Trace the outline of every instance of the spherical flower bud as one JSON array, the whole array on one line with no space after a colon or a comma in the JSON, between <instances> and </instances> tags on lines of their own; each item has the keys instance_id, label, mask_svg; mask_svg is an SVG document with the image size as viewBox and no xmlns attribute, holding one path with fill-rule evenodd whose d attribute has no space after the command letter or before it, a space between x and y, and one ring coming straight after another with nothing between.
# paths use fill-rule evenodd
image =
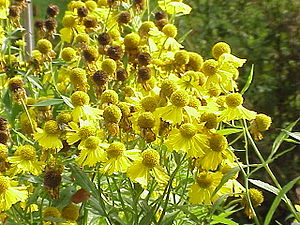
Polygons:
<instances>
[{"instance_id":1,"label":"spherical flower bud","mask_svg":"<svg viewBox=\"0 0 300 225\"><path fill-rule=\"evenodd\" d=\"M138 126L141 128L153 128L155 124L155 119L154 115L150 112L146 112L142 113L139 117L137 123L138 121Z\"/></svg>"},{"instance_id":2,"label":"spherical flower bud","mask_svg":"<svg viewBox=\"0 0 300 225\"><path fill-rule=\"evenodd\" d=\"M215 86L213 87L209 87L208 92L210 95L214 97L218 97L221 93L222 91L219 87Z\"/></svg>"},{"instance_id":3,"label":"spherical flower bud","mask_svg":"<svg viewBox=\"0 0 300 225\"><path fill-rule=\"evenodd\" d=\"M140 36L138 34L134 33L129 33L131 34L126 35L124 39L124 44L127 49L135 49L139 46L140 40Z\"/></svg>"},{"instance_id":4,"label":"spherical flower bud","mask_svg":"<svg viewBox=\"0 0 300 225\"><path fill-rule=\"evenodd\" d=\"M45 186L53 189L58 187L60 185L62 177L61 176L61 172L57 170L50 170L46 172L44 178L44 184Z\"/></svg>"},{"instance_id":5,"label":"spherical flower bud","mask_svg":"<svg viewBox=\"0 0 300 225\"><path fill-rule=\"evenodd\" d=\"M167 13L164 11L159 11L155 13L155 20L157 20L166 19L167 17Z\"/></svg>"},{"instance_id":6,"label":"spherical flower bud","mask_svg":"<svg viewBox=\"0 0 300 225\"><path fill-rule=\"evenodd\" d=\"M62 59L67 62L73 61L76 56L76 52L75 49L74 49L71 47L66 47L62 50L61 55Z\"/></svg>"},{"instance_id":7,"label":"spherical flower bud","mask_svg":"<svg viewBox=\"0 0 300 225\"><path fill-rule=\"evenodd\" d=\"M118 41L121 37L121 35L118 29L110 29L112 30L108 31L109 35L111 36L112 40Z\"/></svg>"},{"instance_id":8,"label":"spherical flower bud","mask_svg":"<svg viewBox=\"0 0 300 225\"><path fill-rule=\"evenodd\" d=\"M116 62L112 59L105 59L102 63L102 70L106 71L108 74L112 74L116 71L117 67Z\"/></svg>"},{"instance_id":9,"label":"spherical flower bud","mask_svg":"<svg viewBox=\"0 0 300 225\"><path fill-rule=\"evenodd\" d=\"M103 112L103 117L105 122L112 123L119 123L120 120L122 116L122 113L119 107L115 105L110 105L106 107Z\"/></svg>"},{"instance_id":10,"label":"spherical flower bud","mask_svg":"<svg viewBox=\"0 0 300 225\"><path fill-rule=\"evenodd\" d=\"M175 63L181 66L187 64L189 61L189 55L187 51L183 50L176 52L174 56L174 59Z\"/></svg>"},{"instance_id":11,"label":"spherical flower bud","mask_svg":"<svg viewBox=\"0 0 300 225\"><path fill-rule=\"evenodd\" d=\"M160 94L166 97L170 97L174 91L176 91L177 88L176 85L175 81L166 79L162 82L161 87Z\"/></svg>"},{"instance_id":12,"label":"spherical flower bud","mask_svg":"<svg viewBox=\"0 0 300 225\"><path fill-rule=\"evenodd\" d=\"M186 138L192 138L197 132L197 127L195 125L188 123L181 125L179 129L181 135Z\"/></svg>"},{"instance_id":13,"label":"spherical flower bud","mask_svg":"<svg viewBox=\"0 0 300 225\"><path fill-rule=\"evenodd\" d=\"M263 193L259 190L254 188L250 188L249 191L250 198L252 203L254 207L258 207L259 206L263 203L264 199Z\"/></svg>"},{"instance_id":14,"label":"spherical flower bud","mask_svg":"<svg viewBox=\"0 0 300 225\"><path fill-rule=\"evenodd\" d=\"M117 60L121 59L123 57L124 53L121 47L119 46L110 46L107 50L106 54L112 59Z\"/></svg>"},{"instance_id":15,"label":"spherical flower bud","mask_svg":"<svg viewBox=\"0 0 300 225\"><path fill-rule=\"evenodd\" d=\"M151 69L147 67L143 66L144 67L140 67L138 70L137 77L138 75L138 82L144 82L150 79L151 77Z\"/></svg>"},{"instance_id":16,"label":"spherical flower bud","mask_svg":"<svg viewBox=\"0 0 300 225\"><path fill-rule=\"evenodd\" d=\"M212 185L213 181L213 177L208 174L208 172L201 172L197 175L196 180L197 184L202 188L206 189L210 187Z\"/></svg>"},{"instance_id":17,"label":"spherical flower bud","mask_svg":"<svg viewBox=\"0 0 300 225\"><path fill-rule=\"evenodd\" d=\"M88 46L87 48L83 50L83 56L87 62L91 63L92 62L96 61L98 57L98 49L92 46Z\"/></svg>"},{"instance_id":18,"label":"spherical flower bud","mask_svg":"<svg viewBox=\"0 0 300 225\"><path fill-rule=\"evenodd\" d=\"M120 102L119 101L118 106L120 109L122 113L123 117L129 117L131 112L130 107L127 103L123 102Z\"/></svg>"},{"instance_id":19,"label":"spherical flower bud","mask_svg":"<svg viewBox=\"0 0 300 225\"><path fill-rule=\"evenodd\" d=\"M60 218L61 216L61 214L59 210L55 207L49 207L51 206L47 207L46 207L43 212L43 217L47 217Z\"/></svg>"},{"instance_id":20,"label":"spherical flower bud","mask_svg":"<svg viewBox=\"0 0 300 225\"><path fill-rule=\"evenodd\" d=\"M228 144L227 140L223 135L219 134L215 133L217 134L212 134L212 135L209 140L209 145L212 151L219 152L226 150L228 146Z\"/></svg>"},{"instance_id":21,"label":"spherical flower bud","mask_svg":"<svg viewBox=\"0 0 300 225\"><path fill-rule=\"evenodd\" d=\"M44 125L44 131L48 134L52 135L56 135L60 133L60 129L58 124L57 122L53 120L51 120L47 121Z\"/></svg>"},{"instance_id":22,"label":"spherical flower bud","mask_svg":"<svg viewBox=\"0 0 300 225\"><path fill-rule=\"evenodd\" d=\"M160 157L159 153L156 150L152 149L148 149L142 152L142 159L143 157L142 163L149 168L153 168L159 165L159 161Z\"/></svg>"},{"instance_id":23,"label":"spherical flower bud","mask_svg":"<svg viewBox=\"0 0 300 225\"><path fill-rule=\"evenodd\" d=\"M61 216L65 219L72 221L76 221L78 219L79 215L79 209L76 205L72 204L70 204L66 206L62 209L61 214Z\"/></svg>"},{"instance_id":24,"label":"spherical flower bud","mask_svg":"<svg viewBox=\"0 0 300 225\"><path fill-rule=\"evenodd\" d=\"M189 61L187 65L188 69L191 70L196 71L200 71L202 67L203 61L203 60L202 56L197 53L193 52L191 52L187 53L189 54Z\"/></svg>"},{"instance_id":25,"label":"spherical flower bud","mask_svg":"<svg viewBox=\"0 0 300 225\"><path fill-rule=\"evenodd\" d=\"M77 85L77 84L81 85L86 82L87 78L86 75L86 71L84 69L80 68L75 68L71 70L70 76L70 80L73 84Z\"/></svg>"},{"instance_id":26,"label":"spherical flower bud","mask_svg":"<svg viewBox=\"0 0 300 225\"><path fill-rule=\"evenodd\" d=\"M0 131L0 142L1 144L5 144L6 145L9 139L9 133L6 131Z\"/></svg>"},{"instance_id":27,"label":"spherical flower bud","mask_svg":"<svg viewBox=\"0 0 300 225\"><path fill-rule=\"evenodd\" d=\"M224 53L229 53L229 54L231 53L231 49L229 45L227 43L223 42L219 42L213 46L212 50L212 54L215 59L218 60L220 56Z\"/></svg>"},{"instance_id":28,"label":"spherical flower bud","mask_svg":"<svg viewBox=\"0 0 300 225\"><path fill-rule=\"evenodd\" d=\"M65 27L70 28L75 26L76 24L76 18L74 16L70 15L65 15L62 20L62 25Z\"/></svg>"},{"instance_id":29,"label":"spherical flower bud","mask_svg":"<svg viewBox=\"0 0 300 225\"><path fill-rule=\"evenodd\" d=\"M15 18L20 16L20 15L22 11L21 7L13 5L9 7L9 17Z\"/></svg>"},{"instance_id":30,"label":"spherical flower bud","mask_svg":"<svg viewBox=\"0 0 300 225\"><path fill-rule=\"evenodd\" d=\"M58 6L54 4L50 4L47 8L47 9L46 11L48 16L53 17L57 16L59 13L59 8Z\"/></svg>"},{"instance_id":31,"label":"spherical flower bud","mask_svg":"<svg viewBox=\"0 0 300 225\"><path fill-rule=\"evenodd\" d=\"M9 89L13 92L17 92L19 90L24 88L24 85L23 80L19 77L14 77L10 79L8 85Z\"/></svg>"},{"instance_id":32,"label":"spherical flower bud","mask_svg":"<svg viewBox=\"0 0 300 225\"><path fill-rule=\"evenodd\" d=\"M241 94L239 93L232 93L228 95L227 95L225 100L228 107L235 107L239 106L243 104L243 98Z\"/></svg>"},{"instance_id":33,"label":"spherical flower bud","mask_svg":"<svg viewBox=\"0 0 300 225\"><path fill-rule=\"evenodd\" d=\"M146 66L150 64L151 60L151 55L147 52L143 52L139 53L137 57L139 65L144 66Z\"/></svg>"},{"instance_id":34,"label":"spherical flower bud","mask_svg":"<svg viewBox=\"0 0 300 225\"><path fill-rule=\"evenodd\" d=\"M87 137L87 138L84 143L85 148L90 149L97 149L98 145L99 147L100 142L99 138L94 136L91 136Z\"/></svg>"},{"instance_id":35,"label":"spherical flower bud","mask_svg":"<svg viewBox=\"0 0 300 225\"><path fill-rule=\"evenodd\" d=\"M99 44L104 46L109 44L111 40L111 35L110 37L109 33L103 32L102 34L101 32L98 36L98 40Z\"/></svg>"},{"instance_id":36,"label":"spherical flower bud","mask_svg":"<svg viewBox=\"0 0 300 225\"><path fill-rule=\"evenodd\" d=\"M91 136L97 135L96 134L97 131L95 127L89 125L85 125L87 126L84 126L80 128L78 133L80 137L80 138L85 139Z\"/></svg>"},{"instance_id":37,"label":"spherical flower bud","mask_svg":"<svg viewBox=\"0 0 300 225\"><path fill-rule=\"evenodd\" d=\"M59 124L67 124L72 121L72 117L71 113L64 111L66 112L62 112L57 115L56 120Z\"/></svg>"},{"instance_id":38,"label":"spherical flower bud","mask_svg":"<svg viewBox=\"0 0 300 225\"><path fill-rule=\"evenodd\" d=\"M84 18L83 23L86 28L93 28L97 27L98 23L97 18L93 16L88 16Z\"/></svg>"},{"instance_id":39,"label":"spherical flower bud","mask_svg":"<svg viewBox=\"0 0 300 225\"><path fill-rule=\"evenodd\" d=\"M74 92L71 96L71 101L74 107L79 106L88 105L90 100L89 95L86 93L82 91L78 91Z\"/></svg>"},{"instance_id":40,"label":"spherical flower bud","mask_svg":"<svg viewBox=\"0 0 300 225\"><path fill-rule=\"evenodd\" d=\"M35 20L34 27L37 28L39 30L43 30L45 25L45 21L43 20L37 20L36 22Z\"/></svg>"},{"instance_id":41,"label":"spherical flower bud","mask_svg":"<svg viewBox=\"0 0 300 225\"><path fill-rule=\"evenodd\" d=\"M118 94L113 90L107 90L103 92L101 96L101 102L103 103L112 104L116 104L118 101Z\"/></svg>"},{"instance_id":42,"label":"spherical flower bud","mask_svg":"<svg viewBox=\"0 0 300 225\"><path fill-rule=\"evenodd\" d=\"M109 78L109 74L105 71L103 70L102 70L95 72L93 75L93 80L97 85L102 86L104 85L108 82Z\"/></svg>"},{"instance_id":43,"label":"spherical flower bud","mask_svg":"<svg viewBox=\"0 0 300 225\"><path fill-rule=\"evenodd\" d=\"M211 129L216 128L216 127L218 123L217 115L213 113L205 112L207 113L202 114L201 118L201 122L205 122L205 127L209 129Z\"/></svg>"},{"instance_id":44,"label":"spherical flower bud","mask_svg":"<svg viewBox=\"0 0 300 225\"><path fill-rule=\"evenodd\" d=\"M117 68L116 75L117 80L123 82L127 79L128 75L127 71L125 69L121 68L119 68L118 70Z\"/></svg>"},{"instance_id":45,"label":"spherical flower bud","mask_svg":"<svg viewBox=\"0 0 300 225\"><path fill-rule=\"evenodd\" d=\"M126 11L121 12L118 16L118 20L117 18L118 23L128 24L129 23L131 19L131 15L130 12Z\"/></svg>"},{"instance_id":46,"label":"spherical flower bud","mask_svg":"<svg viewBox=\"0 0 300 225\"><path fill-rule=\"evenodd\" d=\"M154 112L158 105L158 98L155 96L148 96L144 98L140 102L144 110L150 112Z\"/></svg>"},{"instance_id":47,"label":"spherical flower bud","mask_svg":"<svg viewBox=\"0 0 300 225\"><path fill-rule=\"evenodd\" d=\"M16 150L15 155L21 156L20 157L24 160L34 160L36 157L36 151L34 147L30 145L23 145L19 146Z\"/></svg>"},{"instance_id":48,"label":"spherical flower bud","mask_svg":"<svg viewBox=\"0 0 300 225\"><path fill-rule=\"evenodd\" d=\"M45 21L45 28L46 28L48 32L54 32L57 27L57 23L55 19L54 18L50 18L46 20Z\"/></svg>"},{"instance_id":49,"label":"spherical flower bud","mask_svg":"<svg viewBox=\"0 0 300 225\"><path fill-rule=\"evenodd\" d=\"M75 43L77 44L81 44L88 45L90 41L90 38L88 34L84 33L82 33L78 34L75 38Z\"/></svg>"},{"instance_id":50,"label":"spherical flower bud","mask_svg":"<svg viewBox=\"0 0 300 225\"><path fill-rule=\"evenodd\" d=\"M0 130L2 131L4 131L8 130L9 126L9 124L7 120L7 119L0 117Z\"/></svg>"},{"instance_id":51,"label":"spherical flower bud","mask_svg":"<svg viewBox=\"0 0 300 225\"><path fill-rule=\"evenodd\" d=\"M268 116L264 114L258 114L255 119L254 121L256 126L257 130L261 132L264 131L268 130L272 122L272 121L271 117Z\"/></svg>"},{"instance_id":52,"label":"spherical flower bud","mask_svg":"<svg viewBox=\"0 0 300 225\"><path fill-rule=\"evenodd\" d=\"M46 39L42 39L38 41L37 44L37 48L42 54L46 54L50 52L52 49L52 43Z\"/></svg>"},{"instance_id":53,"label":"spherical flower bud","mask_svg":"<svg viewBox=\"0 0 300 225\"><path fill-rule=\"evenodd\" d=\"M165 26L169 23L168 19L162 19L158 20L155 20L155 24L158 29L161 30L165 27L163 26Z\"/></svg>"},{"instance_id":54,"label":"spherical flower bud","mask_svg":"<svg viewBox=\"0 0 300 225\"><path fill-rule=\"evenodd\" d=\"M151 21L146 21L142 23L138 31L138 32L141 37L148 36L148 33L151 29L152 28L156 27L155 26L155 24Z\"/></svg>"},{"instance_id":55,"label":"spherical flower bud","mask_svg":"<svg viewBox=\"0 0 300 225\"><path fill-rule=\"evenodd\" d=\"M177 27L175 25L171 24L169 24L165 25L162 29L162 32L168 37L174 38L177 34Z\"/></svg>"},{"instance_id":56,"label":"spherical flower bud","mask_svg":"<svg viewBox=\"0 0 300 225\"><path fill-rule=\"evenodd\" d=\"M174 92L172 93L174 94L172 94L170 99L172 104L177 107L183 107L187 105L188 105L188 101L189 97L187 92L184 90L178 90Z\"/></svg>"},{"instance_id":57,"label":"spherical flower bud","mask_svg":"<svg viewBox=\"0 0 300 225\"><path fill-rule=\"evenodd\" d=\"M217 61L213 59L208 59L210 60L206 60L203 64L202 69L203 73L207 76L211 76L215 74L217 72L218 68L218 63Z\"/></svg>"},{"instance_id":58,"label":"spherical flower bud","mask_svg":"<svg viewBox=\"0 0 300 225\"><path fill-rule=\"evenodd\" d=\"M126 151L126 148L124 144L120 142L114 142L107 148L106 152L107 150L107 155L109 159L113 158L117 158L123 155L124 151Z\"/></svg>"},{"instance_id":59,"label":"spherical flower bud","mask_svg":"<svg viewBox=\"0 0 300 225\"><path fill-rule=\"evenodd\" d=\"M77 13L79 17L86 17L88 14L88 9L85 7L80 7L77 9Z\"/></svg>"}]
</instances>

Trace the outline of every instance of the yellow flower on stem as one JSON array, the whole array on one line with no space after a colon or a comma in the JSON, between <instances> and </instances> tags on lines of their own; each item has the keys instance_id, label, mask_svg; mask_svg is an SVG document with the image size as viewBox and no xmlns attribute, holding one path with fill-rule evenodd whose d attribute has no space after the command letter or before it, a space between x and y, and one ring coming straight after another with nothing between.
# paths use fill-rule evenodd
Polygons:
<instances>
[{"instance_id":1,"label":"yellow flower on stem","mask_svg":"<svg viewBox=\"0 0 300 225\"><path fill-rule=\"evenodd\" d=\"M57 122L53 120L50 120L46 122L44 126L44 129L37 128L37 132L33 135L35 140L38 141L41 146L46 149L54 149L59 150L63 148L63 145L61 139L60 141L60 136L61 132L59 126Z\"/></svg>"},{"instance_id":2,"label":"yellow flower on stem","mask_svg":"<svg viewBox=\"0 0 300 225\"><path fill-rule=\"evenodd\" d=\"M192 9L189 5L186 4L181 1L175 0L159 0L158 2L159 6L162 10L167 12L168 14L173 15L179 14L183 15L190 14L190 13Z\"/></svg>"},{"instance_id":3,"label":"yellow flower on stem","mask_svg":"<svg viewBox=\"0 0 300 225\"><path fill-rule=\"evenodd\" d=\"M199 157L203 156L205 151L208 147L208 140L207 136L203 134L197 133L197 128L195 125L188 123L181 125L179 129L175 128L170 132L170 134L167 139L166 144L170 150L180 151L187 152L187 155L191 157Z\"/></svg>"},{"instance_id":4,"label":"yellow flower on stem","mask_svg":"<svg viewBox=\"0 0 300 225\"><path fill-rule=\"evenodd\" d=\"M91 107L89 104L90 99L88 94L82 91L77 91L73 93L71 97L71 101L74 107L71 114L74 122L79 122L80 119L85 120L95 120L99 119L99 115L103 112L102 111L96 108Z\"/></svg>"},{"instance_id":5,"label":"yellow flower on stem","mask_svg":"<svg viewBox=\"0 0 300 225\"><path fill-rule=\"evenodd\" d=\"M239 93L230 93L232 94L228 94L225 99L226 105L227 106L226 109L221 112L220 121L227 122L234 120L244 119L251 120L255 119L257 113L253 111L251 111L242 106L243 102L243 98L241 94Z\"/></svg>"},{"instance_id":6,"label":"yellow flower on stem","mask_svg":"<svg viewBox=\"0 0 300 225\"><path fill-rule=\"evenodd\" d=\"M107 157L107 158L104 163L102 168L101 171L110 175L114 173L115 172L126 172L128 168L132 165L132 160L137 160L141 159L140 153L141 151L136 149L128 150L126 150L126 148L124 144L120 142L114 142L106 149Z\"/></svg>"},{"instance_id":7,"label":"yellow flower on stem","mask_svg":"<svg viewBox=\"0 0 300 225\"><path fill-rule=\"evenodd\" d=\"M79 165L84 166L86 165L90 167L94 166L99 162L103 162L106 158L106 153L104 149L107 145L103 143L101 143L99 138L94 136L89 136L84 142L84 146L80 148L80 152L79 156L76 161Z\"/></svg>"},{"instance_id":8,"label":"yellow flower on stem","mask_svg":"<svg viewBox=\"0 0 300 225\"><path fill-rule=\"evenodd\" d=\"M11 206L16 203L20 201L22 202L26 201L28 197L28 193L25 187L18 186L18 182L11 179L11 178L4 176L0 176L0 211L4 211L10 209Z\"/></svg>"},{"instance_id":9,"label":"yellow flower on stem","mask_svg":"<svg viewBox=\"0 0 300 225\"><path fill-rule=\"evenodd\" d=\"M227 148L228 148L228 144L227 140L223 135L219 134L212 134L210 138L209 139L209 148L206 149L206 151L205 155L202 159L201 162L201 166L203 169L210 170L216 170L218 166L223 160L223 159L227 157L225 156Z\"/></svg>"},{"instance_id":10,"label":"yellow flower on stem","mask_svg":"<svg viewBox=\"0 0 300 225\"><path fill-rule=\"evenodd\" d=\"M78 25L78 23L76 17L72 15L65 15L62 20L62 23L63 27L60 31L61 36L61 40L70 44L76 34L81 33L85 33L85 27L82 25Z\"/></svg>"},{"instance_id":11,"label":"yellow flower on stem","mask_svg":"<svg viewBox=\"0 0 300 225\"><path fill-rule=\"evenodd\" d=\"M189 191L189 201L193 204L211 204L216 200L222 195L226 193L231 193L231 190L225 186L221 187L221 188L213 197L212 194L215 189L219 184L222 178L222 173L218 172L213 173L205 171L203 171L198 174L196 178L196 184L192 184Z\"/></svg>"},{"instance_id":12,"label":"yellow flower on stem","mask_svg":"<svg viewBox=\"0 0 300 225\"><path fill-rule=\"evenodd\" d=\"M35 148L33 146L29 145L22 145L20 146L19 146L14 154L14 156L9 157L8 160L11 164L12 162L11 169L13 174L25 173L28 172L34 175L38 175L42 173L42 163L37 161L37 157Z\"/></svg>"},{"instance_id":13,"label":"yellow flower on stem","mask_svg":"<svg viewBox=\"0 0 300 225\"><path fill-rule=\"evenodd\" d=\"M188 115L187 116L190 122L194 119L199 117L199 114L195 108L188 106L189 96L186 91L182 90L178 90L174 92L173 93L170 99L172 104L164 107L158 108L156 110L153 114L157 115L165 121L168 122L176 124L180 124L184 119L184 115Z\"/></svg>"},{"instance_id":14,"label":"yellow flower on stem","mask_svg":"<svg viewBox=\"0 0 300 225\"><path fill-rule=\"evenodd\" d=\"M0 0L0 19L6 19L9 12L10 1L8 0Z\"/></svg>"},{"instance_id":15,"label":"yellow flower on stem","mask_svg":"<svg viewBox=\"0 0 300 225\"><path fill-rule=\"evenodd\" d=\"M146 188L149 180L150 176L153 176L157 182L161 184L165 184L169 181L169 177L163 170L159 165L159 161L160 157L159 153L155 150L151 149L146 149L148 150L143 151L141 155L141 159L134 162L132 166L128 168L127 173L128 177L134 182L136 182L140 184L143 188Z\"/></svg>"}]
</instances>

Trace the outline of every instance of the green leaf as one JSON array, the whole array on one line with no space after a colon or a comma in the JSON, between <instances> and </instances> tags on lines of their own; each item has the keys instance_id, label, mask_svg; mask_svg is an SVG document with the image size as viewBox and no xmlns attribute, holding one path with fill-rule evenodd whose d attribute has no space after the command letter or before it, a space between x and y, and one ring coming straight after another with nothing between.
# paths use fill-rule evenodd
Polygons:
<instances>
[{"instance_id":1,"label":"green leaf","mask_svg":"<svg viewBox=\"0 0 300 225\"><path fill-rule=\"evenodd\" d=\"M266 216L264 223L264 225L269 225L275 212L281 200L286 193L300 180L300 176L291 181L281 189L276 197L273 202Z\"/></svg>"},{"instance_id":2,"label":"green leaf","mask_svg":"<svg viewBox=\"0 0 300 225\"><path fill-rule=\"evenodd\" d=\"M225 174L224 174L221 180L221 181L212 194L212 197L216 194L225 183L239 172L240 168L239 167L235 167L231 169Z\"/></svg>"},{"instance_id":3,"label":"green leaf","mask_svg":"<svg viewBox=\"0 0 300 225\"><path fill-rule=\"evenodd\" d=\"M248 179L251 183L263 189L275 194L276 195L278 195L279 191L278 188L275 187L267 183L260 180Z\"/></svg>"},{"instance_id":4,"label":"green leaf","mask_svg":"<svg viewBox=\"0 0 300 225\"><path fill-rule=\"evenodd\" d=\"M278 135L273 144L270 156L269 157L270 160L273 156L278 150L283 141L288 137L288 134L285 132L288 131L290 132L297 123L298 123L299 119L297 120L296 121L292 123Z\"/></svg>"},{"instance_id":5,"label":"green leaf","mask_svg":"<svg viewBox=\"0 0 300 225\"><path fill-rule=\"evenodd\" d=\"M35 143L30 140L23 134L19 132L14 129L12 129L14 133L15 133L24 140L32 145L35 145L33 144Z\"/></svg>"},{"instance_id":6,"label":"green leaf","mask_svg":"<svg viewBox=\"0 0 300 225\"><path fill-rule=\"evenodd\" d=\"M214 220L209 223L212 224L220 224L233 225L237 225L239 224L235 222L230 219L223 217L220 215L213 215L212 218Z\"/></svg>"},{"instance_id":7,"label":"green leaf","mask_svg":"<svg viewBox=\"0 0 300 225\"><path fill-rule=\"evenodd\" d=\"M61 95L62 98L66 105L67 105L71 108L75 108L74 107L71 102L70 98L69 98L65 96Z\"/></svg>"},{"instance_id":8,"label":"green leaf","mask_svg":"<svg viewBox=\"0 0 300 225\"><path fill-rule=\"evenodd\" d=\"M62 99L48 99L41 101L35 104L29 106L33 106L35 107L44 106L55 105L64 103L64 100Z\"/></svg>"},{"instance_id":9,"label":"green leaf","mask_svg":"<svg viewBox=\"0 0 300 225\"><path fill-rule=\"evenodd\" d=\"M284 133L285 132L290 136L296 139L296 140L300 141L300 132L290 132L286 130L283 129Z\"/></svg>"},{"instance_id":10,"label":"green leaf","mask_svg":"<svg viewBox=\"0 0 300 225\"><path fill-rule=\"evenodd\" d=\"M221 134L222 135L228 135L236 133L243 132L243 129L227 128L229 129L222 129L217 131L217 133Z\"/></svg>"},{"instance_id":11,"label":"green leaf","mask_svg":"<svg viewBox=\"0 0 300 225\"><path fill-rule=\"evenodd\" d=\"M168 225L172 225L178 214L179 214L180 210L177 210L171 213L166 213L162 221L161 220L161 224Z\"/></svg>"},{"instance_id":12,"label":"green leaf","mask_svg":"<svg viewBox=\"0 0 300 225\"><path fill-rule=\"evenodd\" d=\"M242 96L248 89L249 88L253 78L254 70L254 64L252 64L249 76L248 77L247 81L245 85L241 91Z\"/></svg>"},{"instance_id":13,"label":"green leaf","mask_svg":"<svg viewBox=\"0 0 300 225\"><path fill-rule=\"evenodd\" d=\"M180 43L183 43L188 35L194 30L191 29L182 36L178 39L179 44Z\"/></svg>"},{"instance_id":14,"label":"green leaf","mask_svg":"<svg viewBox=\"0 0 300 225\"><path fill-rule=\"evenodd\" d=\"M97 200L99 197L99 193L96 188L95 185L83 171L77 166L73 164L69 164L69 167L72 173L72 175L75 179L75 180L81 187L87 191L89 191Z\"/></svg>"}]
</instances>

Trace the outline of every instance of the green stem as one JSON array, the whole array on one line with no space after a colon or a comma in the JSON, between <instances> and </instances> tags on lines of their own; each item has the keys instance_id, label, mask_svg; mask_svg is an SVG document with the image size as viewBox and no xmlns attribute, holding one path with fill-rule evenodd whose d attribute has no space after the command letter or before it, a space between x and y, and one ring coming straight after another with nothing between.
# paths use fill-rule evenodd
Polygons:
<instances>
[{"instance_id":1,"label":"green stem","mask_svg":"<svg viewBox=\"0 0 300 225\"><path fill-rule=\"evenodd\" d=\"M266 171L272 180L273 182L279 190L282 190L282 188L275 176L271 170L269 166L264 159L261 154L252 137L247 127L247 126L245 119L243 124L247 135L254 150L256 154L257 155ZM285 193L285 195L283 197L289 209L293 214L298 221L300 221L300 216L296 211L292 203Z\"/></svg>"}]
</instances>

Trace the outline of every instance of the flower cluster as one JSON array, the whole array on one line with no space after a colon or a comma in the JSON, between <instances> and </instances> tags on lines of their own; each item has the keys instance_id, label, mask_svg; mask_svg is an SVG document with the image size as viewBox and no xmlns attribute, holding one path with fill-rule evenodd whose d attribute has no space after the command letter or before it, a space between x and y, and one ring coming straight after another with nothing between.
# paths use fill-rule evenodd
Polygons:
<instances>
[{"instance_id":1,"label":"flower cluster","mask_svg":"<svg viewBox=\"0 0 300 225\"><path fill-rule=\"evenodd\" d=\"M181 1L169 0L159 1L157 11L148 14L148 18L144 20L143 13L147 12L147 1L142 0L124 1L113 0L85 1L72 0L69 4L62 20L62 28L57 31L56 17L60 9L55 5L50 5L47 9L47 18L36 22L35 27L39 38L28 62L23 61L22 51L12 49L1 53L1 91L6 99L12 97L13 102L8 105L13 108L13 115L8 111L4 111L0 123L0 211L8 210L19 201L26 203L28 197L32 196L39 183L33 185L23 177L43 178L42 184L49 195L49 203L54 199L60 199L60 189L70 185L61 178L69 172L68 164L76 165L89 176L89 170L106 177L120 177L158 194L165 188L174 189L182 181L172 172L180 170L187 171L193 182L189 185L188 198L191 204L211 204L224 194L231 195L242 194L246 189L237 181L238 173L235 174L216 190L224 175L240 164L233 146L229 144L230 134L243 132L243 125L249 126L256 140L262 140L262 132L268 129L272 118L248 109L244 105L244 98L238 87L239 69L247 61L233 55L230 46L224 42L218 42L212 48L212 58L205 59L198 53L185 50L180 40L174 18L191 12L191 8ZM63 218L68 221L77 221L79 212L75 204L65 206L60 212L57 208L40 205L44 212L44 217ZM0 17L12 30L20 26L19 19L9 20L6 15L12 16L12 6L8 9L10 1L0 1ZM23 185L17 184L18 176ZM10 42L14 41L7 37Z\"/></svg>"}]
</instances>

